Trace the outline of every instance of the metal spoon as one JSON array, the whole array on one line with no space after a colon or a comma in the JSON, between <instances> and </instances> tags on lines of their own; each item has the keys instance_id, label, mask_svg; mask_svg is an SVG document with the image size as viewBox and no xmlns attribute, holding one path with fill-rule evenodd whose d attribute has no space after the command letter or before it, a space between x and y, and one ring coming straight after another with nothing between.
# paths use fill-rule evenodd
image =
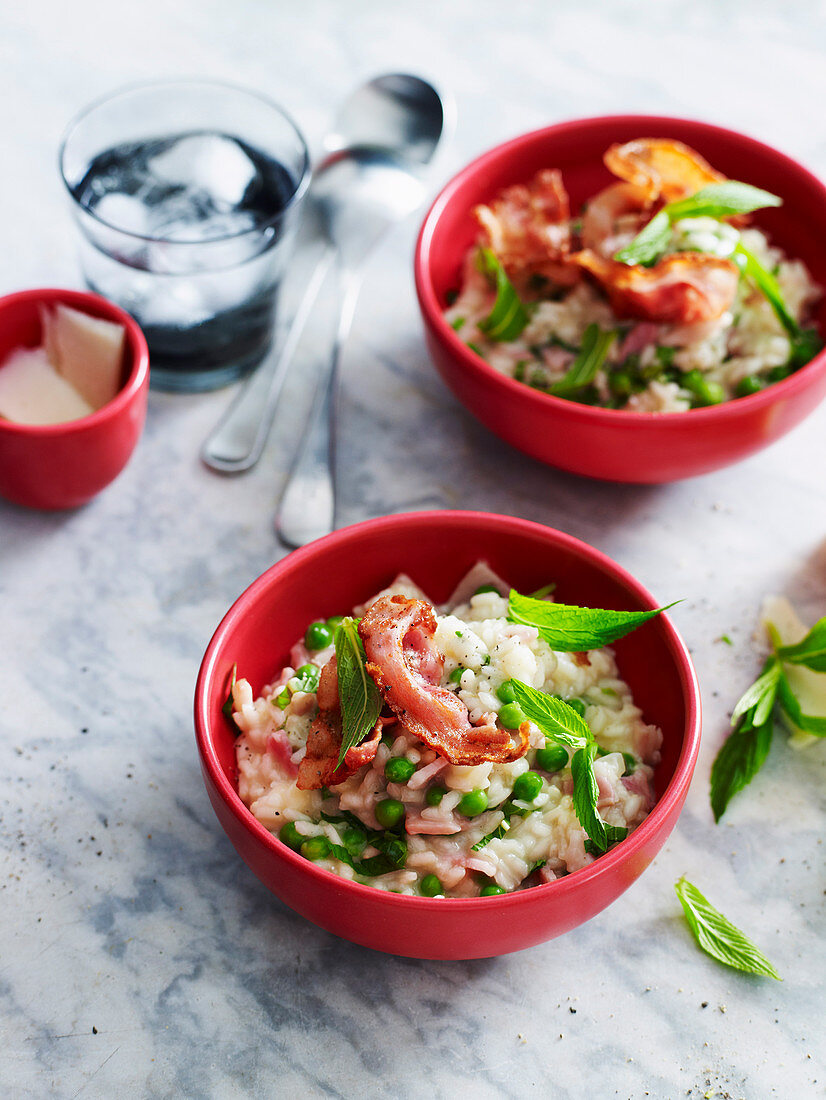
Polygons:
<instances>
[{"instance_id":1,"label":"metal spoon","mask_svg":"<svg viewBox=\"0 0 826 1100\"><path fill-rule=\"evenodd\" d=\"M412 165L425 165L431 158L444 128L444 108L438 93L428 82L410 74L383 74L358 87L344 103L324 144L330 154L318 167L308 197L307 227L303 235L307 242L320 235L325 244L283 344L272 352L244 385L201 449L203 463L222 473L242 473L257 464L268 437L285 377L323 282L333 264L337 245L324 223L325 201L313 202L325 184L317 185L318 175L326 173L339 155L358 150L359 157L373 149L403 158ZM317 219L322 218L320 230Z\"/></svg>"}]
</instances>

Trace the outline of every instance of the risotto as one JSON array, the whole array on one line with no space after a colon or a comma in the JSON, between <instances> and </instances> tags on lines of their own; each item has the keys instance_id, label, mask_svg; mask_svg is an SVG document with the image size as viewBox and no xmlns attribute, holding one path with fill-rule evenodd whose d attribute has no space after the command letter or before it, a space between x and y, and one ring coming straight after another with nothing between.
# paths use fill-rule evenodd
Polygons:
<instances>
[{"instance_id":1,"label":"risotto","mask_svg":"<svg viewBox=\"0 0 826 1100\"><path fill-rule=\"evenodd\" d=\"M433 897L483 897L547 882L586 866L643 821L654 805L653 768L659 760L661 731L645 721L607 646L582 653L555 651L534 627L509 617L508 589L484 567L477 567L447 606L436 609L410 579L402 577L343 622L357 624L364 662L344 667L340 619L313 623L292 650L290 661L256 697L246 679L233 680L230 711L237 730L238 793L257 819L289 846L331 873L384 890ZM556 738L523 714L514 689L567 703L562 709L588 740L593 798L603 843L596 846L576 794L578 737ZM364 668L378 688L378 717L370 734L344 752L342 720L353 687L347 676Z\"/></svg>"},{"instance_id":2,"label":"risotto","mask_svg":"<svg viewBox=\"0 0 826 1100\"><path fill-rule=\"evenodd\" d=\"M594 196L573 218L560 172L545 169L526 184L505 189L492 202L473 211L480 224L480 240L468 253L458 294L445 315L462 340L494 368L538 390L583 403L639 412L679 412L753 394L810 361L822 345L811 324L813 308L821 295L804 264L773 245L765 233L749 225L748 211L781 203L774 195L724 178L687 146L659 139L641 139L608 149L604 161L619 180Z\"/></svg>"}]
</instances>

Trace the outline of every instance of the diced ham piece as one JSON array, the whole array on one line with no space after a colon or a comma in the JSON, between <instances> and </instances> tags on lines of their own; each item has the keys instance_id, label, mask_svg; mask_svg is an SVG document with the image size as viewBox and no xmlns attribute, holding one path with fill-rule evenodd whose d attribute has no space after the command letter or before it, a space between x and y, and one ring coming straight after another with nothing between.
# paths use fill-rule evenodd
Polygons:
<instances>
[{"instance_id":1,"label":"diced ham piece","mask_svg":"<svg viewBox=\"0 0 826 1100\"><path fill-rule=\"evenodd\" d=\"M280 730L268 737L266 746L267 750L278 762L284 774L288 776L296 776L298 769L292 760L293 750L284 731Z\"/></svg>"},{"instance_id":2,"label":"diced ham piece","mask_svg":"<svg viewBox=\"0 0 826 1100\"><path fill-rule=\"evenodd\" d=\"M433 778L443 770L449 766L449 761L443 757L439 756L436 760L425 766L418 769L408 781L408 787L411 789L417 789L423 787Z\"/></svg>"},{"instance_id":3,"label":"diced ham piece","mask_svg":"<svg viewBox=\"0 0 826 1100\"><path fill-rule=\"evenodd\" d=\"M529 723L523 723L515 743L510 732L490 723L479 726L471 725L466 706L453 692L437 683L444 663L433 641L437 623L432 606L425 601L395 596L384 597L373 605L358 625L367 658L367 670L378 686L387 704L406 728L418 738L453 764L474 765L487 761L503 763L515 760L526 752L529 741Z\"/></svg>"},{"instance_id":4,"label":"diced ham piece","mask_svg":"<svg viewBox=\"0 0 826 1100\"><path fill-rule=\"evenodd\" d=\"M634 325L626 335L617 349L617 359L621 362L631 355L639 353L649 346L657 344L660 333L660 326L654 322L644 321Z\"/></svg>"}]
</instances>

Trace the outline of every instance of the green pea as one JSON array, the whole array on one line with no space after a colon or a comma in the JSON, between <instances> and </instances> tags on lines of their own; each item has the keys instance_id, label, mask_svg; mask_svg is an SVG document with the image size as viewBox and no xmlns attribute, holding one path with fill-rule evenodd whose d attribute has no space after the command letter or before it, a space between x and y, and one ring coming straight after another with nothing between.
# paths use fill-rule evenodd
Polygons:
<instances>
[{"instance_id":1,"label":"green pea","mask_svg":"<svg viewBox=\"0 0 826 1100\"><path fill-rule=\"evenodd\" d=\"M330 616L326 621L326 624L330 629L334 633L345 617L340 615Z\"/></svg>"},{"instance_id":2,"label":"green pea","mask_svg":"<svg viewBox=\"0 0 826 1100\"><path fill-rule=\"evenodd\" d=\"M319 620L311 623L306 632L305 637L305 644L307 649L311 651L318 651L323 649L330 645L333 639L333 633L329 626L323 621Z\"/></svg>"},{"instance_id":3,"label":"green pea","mask_svg":"<svg viewBox=\"0 0 826 1100\"><path fill-rule=\"evenodd\" d=\"M401 801L391 798L387 798L377 803L375 810L375 816L382 827L387 828L392 828L404 819L405 811L404 806Z\"/></svg>"},{"instance_id":4,"label":"green pea","mask_svg":"<svg viewBox=\"0 0 826 1100\"><path fill-rule=\"evenodd\" d=\"M282 827L279 832L278 837L283 843L292 849L297 851L307 838L298 831L294 821L287 821Z\"/></svg>"},{"instance_id":5,"label":"green pea","mask_svg":"<svg viewBox=\"0 0 826 1100\"><path fill-rule=\"evenodd\" d=\"M722 403L725 396L722 386L718 383L707 379L701 371L695 368L682 375L681 386L695 396L695 405L704 406L710 406Z\"/></svg>"},{"instance_id":6,"label":"green pea","mask_svg":"<svg viewBox=\"0 0 826 1100\"><path fill-rule=\"evenodd\" d=\"M320 671L318 666L310 662L299 667L296 671L296 676L303 678L307 676L315 676Z\"/></svg>"},{"instance_id":7,"label":"green pea","mask_svg":"<svg viewBox=\"0 0 826 1100\"><path fill-rule=\"evenodd\" d=\"M618 396L628 396L633 392L634 386L634 381L629 371L620 368L610 373L608 379L610 388L613 393Z\"/></svg>"},{"instance_id":8,"label":"green pea","mask_svg":"<svg viewBox=\"0 0 826 1100\"><path fill-rule=\"evenodd\" d=\"M495 896L504 894L508 891L496 884L490 884L481 888L479 897Z\"/></svg>"},{"instance_id":9,"label":"green pea","mask_svg":"<svg viewBox=\"0 0 826 1100\"><path fill-rule=\"evenodd\" d=\"M482 790L477 788L463 795L458 805L457 810L466 816L476 816L482 813L487 809L488 803L488 795Z\"/></svg>"},{"instance_id":10,"label":"green pea","mask_svg":"<svg viewBox=\"0 0 826 1100\"><path fill-rule=\"evenodd\" d=\"M584 717L586 709L586 704L581 699L575 698L569 700L565 700L568 706L572 708L580 717Z\"/></svg>"},{"instance_id":11,"label":"green pea","mask_svg":"<svg viewBox=\"0 0 826 1100\"><path fill-rule=\"evenodd\" d=\"M518 703L512 702L505 705L500 709L498 717L500 722L505 729L518 729L522 722L526 721L524 713Z\"/></svg>"},{"instance_id":12,"label":"green pea","mask_svg":"<svg viewBox=\"0 0 826 1100\"><path fill-rule=\"evenodd\" d=\"M330 853L330 841L324 836L315 836L304 840L300 849L301 855L310 860L319 860L324 858Z\"/></svg>"},{"instance_id":13,"label":"green pea","mask_svg":"<svg viewBox=\"0 0 826 1100\"><path fill-rule=\"evenodd\" d=\"M445 787L438 785L434 785L429 787L425 794L425 801L428 806L434 807L439 805L447 792Z\"/></svg>"},{"instance_id":14,"label":"green pea","mask_svg":"<svg viewBox=\"0 0 826 1100\"><path fill-rule=\"evenodd\" d=\"M443 893L443 888L441 883L435 874L428 874L421 880L420 887L420 891L423 896L430 897L434 897Z\"/></svg>"},{"instance_id":15,"label":"green pea","mask_svg":"<svg viewBox=\"0 0 826 1100\"><path fill-rule=\"evenodd\" d=\"M751 395L761 391L764 387L764 383L762 379L755 375L747 375L738 382L735 391L737 397L743 397Z\"/></svg>"},{"instance_id":16,"label":"green pea","mask_svg":"<svg viewBox=\"0 0 826 1100\"><path fill-rule=\"evenodd\" d=\"M391 782L403 784L408 782L416 770L416 766L413 762L402 756L390 758L386 763L384 769L386 778Z\"/></svg>"},{"instance_id":17,"label":"green pea","mask_svg":"<svg viewBox=\"0 0 826 1100\"><path fill-rule=\"evenodd\" d=\"M498 699L504 704L513 703L516 697L515 689L511 680L507 680L498 687L495 693Z\"/></svg>"},{"instance_id":18,"label":"green pea","mask_svg":"<svg viewBox=\"0 0 826 1100\"><path fill-rule=\"evenodd\" d=\"M542 790L543 781L541 776L536 771L528 771L521 774L515 779L512 792L514 798L528 802L533 802Z\"/></svg>"},{"instance_id":19,"label":"green pea","mask_svg":"<svg viewBox=\"0 0 826 1100\"><path fill-rule=\"evenodd\" d=\"M791 367L785 365L781 366L775 367L768 372L766 377L770 383L775 383L783 380L788 377L792 372Z\"/></svg>"},{"instance_id":20,"label":"green pea","mask_svg":"<svg viewBox=\"0 0 826 1100\"><path fill-rule=\"evenodd\" d=\"M495 585L491 584L483 584L477 588L474 594L475 595L487 593L498 593L498 589Z\"/></svg>"},{"instance_id":21,"label":"green pea","mask_svg":"<svg viewBox=\"0 0 826 1100\"><path fill-rule=\"evenodd\" d=\"M536 765L547 772L557 772L567 766L569 757L566 749L561 744L549 747L541 748L536 752L535 761Z\"/></svg>"},{"instance_id":22,"label":"green pea","mask_svg":"<svg viewBox=\"0 0 826 1100\"><path fill-rule=\"evenodd\" d=\"M450 673L448 677L448 681L452 683L456 683L460 682L462 675L465 670L460 666L459 666Z\"/></svg>"}]
</instances>

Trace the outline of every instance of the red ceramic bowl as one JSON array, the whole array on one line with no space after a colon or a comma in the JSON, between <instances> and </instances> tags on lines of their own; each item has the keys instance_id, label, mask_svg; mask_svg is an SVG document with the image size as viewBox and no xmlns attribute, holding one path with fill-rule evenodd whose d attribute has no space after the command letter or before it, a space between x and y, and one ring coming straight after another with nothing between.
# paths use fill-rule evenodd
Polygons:
<instances>
[{"instance_id":1,"label":"red ceramic bowl","mask_svg":"<svg viewBox=\"0 0 826 1100\"><path fill-rule=\"evenodd\" d=\"M42 341L39 307L63 304L93 316L119 323L126 329L126 350L121 389L112 401L88 416L61 424L40 426L22 425L0 418L0 495L14 502L38 509L67 509L86 503L121 472L137 444L145 420L149 380L149 357L145 339L136 322L120 308L95 294L61 289L35 289L0 297L0 365L16 348L36 346Z\"/></svg>"},{"instance_id":2,"label":"red ceramic bowl","mask_svg":"<svg viewBox=\"0 0 826 1100\"><path fill-rule=\"evenodd\" d=\"M462 403L490 429L512 445L553 466L595 478L623 482L659 483L700 474L731 464L764 447L795 427L826 395L826 352L785 380L753 396L679 414L643 414L585 406L544 394L499 373L472 352L442 318L449 293L459 287L461 262L479 230L471 212L476 204L489 201L505 186L529 180L541 167L560 168L575 209L614 179L601 162L608 145L641 136L672 137L691 145L727 176L762 187L784 198L784 206L755 214L754 219L789 256L804 259L815 281L826 287L826 187L792 159L749 137L708 123L650 116L613 116L567 122L523 135L480 156L450 181L435 200L421 228L415 255L415 279L430 353L442 377ZM817 321L826 333L826 300Z\"/></svg>"},{"instance_id":3,"label":"red ceramic bowl","mask_svg":"<svg viewBox=\"0 0 826 1100\"><path fill-rule=\"evenodd\" d=\"M234 734L221 711L234 663L256 692L286 663L291 646L312 620L346 612L389 583L400 570L408 573L436 602L446 600L460 578L480 558L521 590L532 591L553 579L561 601L632 610L657 607L653 597L625 571L600 552L567 535L532 522L484 513L432 512L386 517L343 529L289 555L257 579L232 606L212 638L200 668L195 697L195 728L203 775L214 810L238 853L264 884L294 910L339 936L378 950L411 957L451 959L494 956L528 947L575 928L615 900L648 866L672 830L684 802L698 754L700 738L700 700L696 678L686 647L666 615L658 617L616 644L617 661L648 721L659 724L664 733L662 760L656 774L657 804L648 818L627 840L589 866L555 882L498 897L448 900L396 895L345 880L316 866L282 844L253 817L237 795Z\"/></svg>"}]
</instances>

